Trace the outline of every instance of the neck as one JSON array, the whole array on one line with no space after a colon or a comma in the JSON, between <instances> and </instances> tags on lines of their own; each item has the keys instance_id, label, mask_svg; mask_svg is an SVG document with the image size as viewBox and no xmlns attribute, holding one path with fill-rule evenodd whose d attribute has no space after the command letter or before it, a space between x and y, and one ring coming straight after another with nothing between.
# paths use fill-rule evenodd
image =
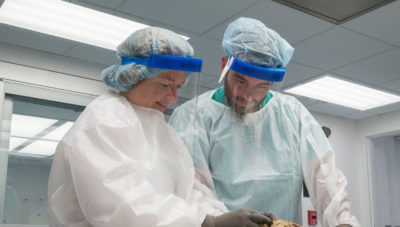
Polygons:
<instances>
[{"instance_id":1,"label":"neck","mask_svg":"<svg viewBox=\"0 0 400 227\"><path fill-rule=\"evenodd\" d=\"M134 101L134 100L130 91L132 90L131 88L129 91L125 92L119 92L119 94L127 99L130 103L135 104L136 104Z\"/></svg>"}]
</instances>

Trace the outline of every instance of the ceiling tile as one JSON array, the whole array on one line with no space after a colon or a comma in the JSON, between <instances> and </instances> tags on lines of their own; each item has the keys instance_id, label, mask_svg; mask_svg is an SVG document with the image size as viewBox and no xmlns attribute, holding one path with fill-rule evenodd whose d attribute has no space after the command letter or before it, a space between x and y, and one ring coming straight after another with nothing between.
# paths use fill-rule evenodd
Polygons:
<instances>
[{"instance_id":1,"label":"ceiling tile","mask_svg":"<svg viewBox=\"0 0 400 227\"><path fill-rule=\"evenodd\" d=\"M391 104L376 108L367 110L365 112L372 114L383 114L391 112L398 111L400 110L400 102L395 103Z\"/></svg>"},{"instance_id":2,"label":"ceiling tile","mask_svg":"<svg viewBox=\"0 0 400 227\"><path fill-rule=\"evenodd\" d=\"M143 24L150 26L160 27L166 29L168 29L177 33L178 34L186 36L190 38L193 36L197 36L192 33L186 30L177 27L173 25L170 25L163 23L163 21L152 20L151 18L146 18L130 14L129 12L127 13L120 11L114 10L114 15L128 20Z\"/></svg>"},{"instance_id":3,"label":"ceiling tile","mask_svg":"<svg viewBox=\"0 0 400 227\"><path fill-rule=\"evenodd\" d=\"M375 114L367 113L363 111L358 111L354 112L348 115L346 115L343 117L354 120L358 120L370 117L375 116Z\"/></svg>"},{"instance_id":4,"label":"ceiling tile","mask_svg":"<svg viewBox=\"0 0 400 227\"><path fill-rule=\"evenodd\" d=\"M385 84L381 85L383 87L391 90L397 92L400 96L400 79L396 79L398 80L391 81ZM400 74L399 73L398 78L400 78Z\"/></svg>"},{"instance_id":5,"label":"ceiling tile","mask_svg":"<svg viewBox=\"0 0 400 227\"><path fill-rule=\"evenodd\" d=\"M395 45L400 46L400 10L400 1L395 1L384 6L343 24L344 26L375 38Z\"/></svg>"},{"instance_id":6,"label":"ceiling tile","mask_svg":"<svg viewBox=\"0 0 400 227\"><path fill-rule=\"evenodd\" d=\"M342 106L339 105L322 102L318 102L318 103L306 106L306 107L309 111L320 112L318 113L323 113L335 116L343 117L352 113L356 111L355 109L349 108Z\"/></svg>"},{"instance_id":7,"label":"ceiling tile","mask_svg":"<svg viewBox=\"0 0 400 227\"><path fill-rule=\"evenodd\" d=\"M294 54L294 61L317 68L326 70L330 70L338 67L376 54L392 48L392 47L386 44L343 28L338 27L322 33L312 38L295 45L296 50Z\"/></svg>"},{"instance_id":8,"label":"ceiling tile","mask_svg":"<svg viewBox=\"0 0 400 227\"><path fill-rule=\"evenodd\" d=\"M93 62L98 63L105 65L119 64L120 60L116 57L115 51L94 46L85 44L78 44L66 52L65 55L68 56Z\"/></svg>"},{"instance_id":9,"label":"ceiling tile","mask_svg":"<svg viewBox=\"0 0 400 227\"><path fill-rule=\"evenodd\" d=\"M294 44L310 37L329 28L335 26L332 24L288 7L269 0L270 1L260 1L237 15L206 33L205 36L217 39L222 40L223 34L228 24L237 18L242 17L249 17L257 19L263 22L266 26L271 28L278 32L282 37L286 39L289 43Z\"/></svg>"},{"instance_id":10,"label":"ceiling tile","mask_svg":"<svg viewBox=\"0 0 400 227\"><path fill-rule=\"evenodd\" d=\"M203 63L202 72L211 75L219 76L221 72L221 59L225 54L222 48L220 41L203 37L194 37L189 39L189 43L193 46L194 50L194 57L203 59Z\"/></svg>"},{"instance_id":11,"label":"ceiling tile","mask_svg":"<svg viewBox=\"0 0 400 227\"><path fill-rule=\"evenodd\" d=\"M98 6L104 7L110 9L116 9L121 3L125 1L126 0L71 0L71 2L76 3L80 5L88 7L87 3L92 4ZM92 6L89 8L93 8Z\"/></svg>"},{"instance_id":12,"label":"ceiling tile","mask_svg":"<svg viewBox=\"0 0 400 227\"><path fill-rule=\"evenodd\" d=\"M306 81L312 78L320 75L323 74L323 71L305 66L292 62L290 62L287 66L286 68L287 70L284 78L283 85L282 89L284 89L292 86L298 83Z\"/></svg>"},{"instance_id":13,"label":"ceiling tile","mask_svg":"<svg viewBox=\"0 0 400 227\"><path fill-rule=\"evenodd\" d=\"M288 93L284 92L284 94L285 94L296 97L296 99L297 99L305 106L307 106L305 107L321 102L319 101L311 98L295 95Z\"/></svg>"},{"instance_id":14,"label":"ceiling tile","mask_svg":"<svg viewBox=\"0 0 400 227\"><path fill-rule=\"evenodd\" d=\"M360 81L365 82L370 85L380 85L389 81L400 78L400 48L398 48L372 57L346 66L342 68L335 70L334 72L353 79Z\"/></svg>"},{"instance_id":15,"label":"ceiling tile","mask_svg":"<svg viewBox=\"0 0 400 227\"><path fill-rule=\"evenodd\" d=\"M307 0L303 1L295 0L273 0L283 4L313 15L336 24L340 24L348 20L361 15L377 8L388 3L392 0L359 0L355 1L339 0L341 1L336 0L314 1Z\"/></svg>"},{"instance_id":16,"label":"ceiling tile","mask_svg":"<svg viewBox=\"0 0 400 227\"><path fill-rule=\"evenodd\" d=\"M200 1L196 0L188 0L184 1L180 0L170 0L168 1L152 0L141 1L137 0L129 0L131 1L126 1L117 8L117 10L131 15L145 18L149 20L157 21L174 27L192 32L199 35L216 25L229 18L257 1L255 0L221 0L217 1L213 0L204 0Z\"/></svg>"},{"instance_id":17,"label":"ceiling tile","mask_svg":"<svg viewBox=\"0 0 400 227\"><path fill-rule=\"evenodd\" d=\"M62 54L76 44L78 43L76 42L48 35L41 33L28 30L3 24L0 23L0 41L20 46L26 47L32 49L40 50L52 53Z\"/></svg>"}]
</instances>

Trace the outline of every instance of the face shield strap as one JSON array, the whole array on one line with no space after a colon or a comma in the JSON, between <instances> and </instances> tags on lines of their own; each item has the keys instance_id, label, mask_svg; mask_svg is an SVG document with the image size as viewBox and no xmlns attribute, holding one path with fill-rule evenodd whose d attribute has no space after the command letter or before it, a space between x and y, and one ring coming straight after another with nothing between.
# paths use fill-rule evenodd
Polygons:
<instances>
[{"instance_id":1,"label":"face shield strap","mask_svg":"<svg viewBox=\"0 0 400 227\"><path fill-rule=\"evenodd\" d=\"M267 68L253 65L240 60L236 59L232 56L229 56L229 58L227 64L226 64L219 80L219 84L225 76L229 69L231 69L235 71L236 72L255 78L273 82L280 82L283 80L286 69L284 68Z\"/></svg>"},{"instance_id":2,"label":"face shield strap","mask_svg":"<svg viewBox=\"0 0 400 227\"><path fill-rule=\"evenodd\" d=\"M141 64L146 65L151 68L159 68L163 69L176 70L192 72L201 72L202 64L202 60L200 59L191 58L178 56L162 55L150 54L149 58L142 58L123 56L121 60L121 65L128 64L134 62L137 64Z\"/></svg>"},{"instance_id":3,"label":"face shield strap","mask_svg":"<svg viewBox=\"0 0 400 227\"><path fill-rule=\"evenodd\" d=\"M218 83L222 83L221 82L230 68L234 59L232 56L229 56L227 63L226 63L224 68L222 72L219 80Z\"/></svg>"}]
</instances>

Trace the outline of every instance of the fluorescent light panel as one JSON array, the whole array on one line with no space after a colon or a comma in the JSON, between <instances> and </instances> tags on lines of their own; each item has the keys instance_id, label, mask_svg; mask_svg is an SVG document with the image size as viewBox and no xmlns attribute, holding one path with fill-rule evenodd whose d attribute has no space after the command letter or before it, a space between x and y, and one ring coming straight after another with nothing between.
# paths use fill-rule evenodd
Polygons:
<instances>
[{"instance_id":1,"label":"fluorescent light panel","mask_svg":"<svg viewBox=\"0 0 400 227\"><path fill-rule=\"evenodd\" d=\"M46 156L53 155L55 152L58 142L54 141L37 140L20 150L17 152L20 153L26 154L39 155Z\"/></svg>"},{"instance_id":2,"label":"fluorescent light panel","mask_svg":"<svg viewBox=\"0 0 400 227\"><path fill-rule=\"evenodd\" d=\"M72 40L113 50L132 33L137 30L148 27L147 25L121 18L101 12L59 0L6 0L0 10L0 22L18 27ZM186 41L190 37L182 36Z\"/></svg>"},{"instance_id":3,"label":"fluorescent light panel","mask_svg":"<svg viewBox=\"0 0 400 227\"><path fill-rule=\"evenodd\" d=\"M28 116L24 115L14 114L12 115L11 126L11 136L23 137L27 138L31 138L35 136L56 122L57 122L57 120L37 117Z\"/></svg>"},{"instance_id":4,"label":"fluorescent light panel","mask_svg":"<svg viewBox=\"0 0 400 227\"><path fill-rule=\"evenodd\" d=\"M13 114L11 122L11 134L10 138L9 151L11 151L26 142L30 139L34 139L34 140L21 149L17 151L18 153L43 156L48 156L54 154L56 147L58 143L66 133L72 126L74 122L67 122L60 126L56 128L52 131L43 137L35 140L35 136L42 132L58 120L23 115Z\"/></svg>"},{"instance_id":5,"label":"fluorescent light panel","mask_svg":"<svg viewBox=\"0 0 400 227\"><path fill-rule=\"evenodd\" d=\"M344 106L360 110L365 110L394 103L400 101L400 96L394 95L367 87L331 77L328 75L319 79L285 90L286 92L319 100Z\"/></svg>"},{"instance_id":6,"label":"fluorescent light panel","mask_svg":"<svg viewBox=\"0 0 400 227\"><path fill-rule=\"evenodd\" d=\"M25 138L13 137L11 135L9 143L9 151L15 150L14 149L27 141L29 140Z\"/></svg>"},{"instance_id":7,"label":"fluorescent light panel","mask_svg":"<svg viewBox=\"0 0 400 227\"><path fill-rule=\"evenodd\" d=\"M68 131L72 126L73 124L73 122L67 122L62 125L56 128L40 139L49 140L60 141L62 138Z\"/></svg>"}]
</instances>

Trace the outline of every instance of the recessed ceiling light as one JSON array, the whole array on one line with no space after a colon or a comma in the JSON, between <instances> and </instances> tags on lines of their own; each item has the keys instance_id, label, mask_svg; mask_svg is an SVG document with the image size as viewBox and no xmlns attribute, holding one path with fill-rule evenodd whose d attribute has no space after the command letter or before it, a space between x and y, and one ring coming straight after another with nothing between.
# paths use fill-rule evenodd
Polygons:
<instances>
[{"instance_id":1,"label":"recessed ceiling light","mask_svg":"<svg viewBox=\"0 0 400 227\"><path fill-rule=\"evenodd\" d=\"M68 131L72 126L73 124L73 122L65 122L64 124L56 128L52 131L47 134L40 139L49 140L60 141L62 138Z\"/></svg>"},{"instance_id":2,"label":"recessed ceiling light","mask_svg":"<svg viewBox=\"0 0 400 227\"><path fill-rule=\"evenodd\" d=\"M139 23L101 12L63 1L59 0L6 0L0 10L0 23L8 24L14 26L80 42L113 50L132 33L138 30L149 26ZM190 37L182 36L186 41Z\"/></svg>"},{"instance_id":3,"label":"recessed ceiling light","mask_svg":"<svg viewBox=\"0 0 400 227\"><path fill-rule=\"evenodd\" d=\"M10 136L9 149L9 151L12 151L19 146L29 140L25 138L22 138Z\"/></svg>"},{"instance_id":4,"label":"recessed ceiling light","mask_svg":"<svg viewBox=\"0 0 400 227\"><path fill-rule=\"evenodd\" d=\"M17 152L19 153L35 155L48 156L49 156L54 154L58 143L59 142L53 141L37 140L32 143L28 145L22 149Z\"/></svg>"},{"instance_id":5,"label":"recessed ceiling light","mask_svg":"<svg viewBox=\"0 0 400 227\"><path fill-rule=\"evenodd\" d=\"M57 122L57 120L53 119L44 118L22 115L16 114L12 114L11 127L11 136L14 136L24 138L32 138L34 137L44 130L49 127L53 124Z\"/></svg>"},{"instance_id":6,"label":"recessed ceiling light","mask_svg":"<svg viewBox=\"0 0 400 227\"><path fill-rule=\"evenodd\" d=\"M395 95L350 82L331 77L332 76L328 75L323 77L289 89L285 90L286 92L319 100L344 106L360 110L365 110L394 103L400 101L400 96Z\"/></svg>"}]
</instances>

